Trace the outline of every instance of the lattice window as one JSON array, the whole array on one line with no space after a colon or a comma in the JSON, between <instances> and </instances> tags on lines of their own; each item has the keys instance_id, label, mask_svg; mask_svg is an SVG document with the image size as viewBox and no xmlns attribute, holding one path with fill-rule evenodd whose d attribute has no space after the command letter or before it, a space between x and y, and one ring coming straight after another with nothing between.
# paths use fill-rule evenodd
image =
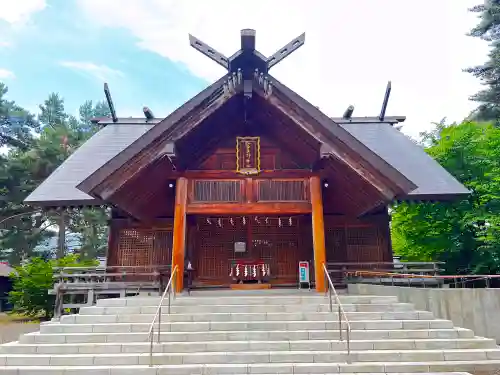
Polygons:
<instances>
[{"instance_id":1,"label":"lattice window","mask_svg":"<svg viewBox=\"0 0 500 375\"><path fill-rule=\"evenodd\" d=\"M193 199L196 202L239 202L241 199L241 184L239 180L226 181L210 180L194 180Z\"/></svg>"},{"instance_id":2,"label":"lattice window","mask_svg":"<svg viewBox=\"0 0 500 375\"><path fill-rule=\"evenodd\" d=\"M381 234L377 227L371 227L368 226L364 227L352 227L346 229L347 251L348 261L353 262L379 262L383 260L383 250L381 245L380 236Z\"/></svg>"},{"instance_id":3,"label":"lattice window","mask_svg":"<svg viewBox=\"0 0 500 375\"><path fill-rule=\"evenodd\" d=\"M327 262L346 262L346 231L344 227L326 227L325 230L326 252Z\"/></svg>"},{"instance_id":4,"label":"lattice window","mask_svg":"<svg viewBox=\"0 0 500 375\"><path fill-rule=\"evenodd\" d=\"M258 201L309 201L306 181L302 180L260 180L258 183Z\"/></svg>"},{"instance_id":5,"label":"lattice window","mask_svg":"<svg viewBox=\"0 0 500 375\"><path fill-rule=\"evenodd\" d=\"M131 228L129 229L123 229L119 231L118 247L117 262L116 266L157 266L170 265L172 253L172 231L165 229L158 230L148 229Z\"/></svg>"}]
</instances>

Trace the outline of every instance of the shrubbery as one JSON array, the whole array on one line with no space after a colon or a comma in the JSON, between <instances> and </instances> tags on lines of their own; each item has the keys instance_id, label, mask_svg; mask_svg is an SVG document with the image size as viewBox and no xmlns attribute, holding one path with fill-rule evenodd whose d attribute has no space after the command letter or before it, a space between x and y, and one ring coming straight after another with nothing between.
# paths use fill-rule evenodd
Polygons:
<instances>
[{"instance_id":1,"label":"shrubbery","mask_svg":"<svg viewBox=\"0 0 500 375\"><path fill-rule=\"evenodd\" d=\"M60 259L47 261L41 258L32 258L28 262L21 266L15 267L15 271L10 276L12 283L12 290L9 294L9 301L13 307L13 313L15 313L29 317L39 317L47 319L51 318L53 314L55 301L55 295L49 295L48 290L53 288L54 282L53 278L54 274L53 269L57 267L81 267L94 266L98 263L94 261L84 261L75 255L69 255Z\"/></svg>"}]
</instances>

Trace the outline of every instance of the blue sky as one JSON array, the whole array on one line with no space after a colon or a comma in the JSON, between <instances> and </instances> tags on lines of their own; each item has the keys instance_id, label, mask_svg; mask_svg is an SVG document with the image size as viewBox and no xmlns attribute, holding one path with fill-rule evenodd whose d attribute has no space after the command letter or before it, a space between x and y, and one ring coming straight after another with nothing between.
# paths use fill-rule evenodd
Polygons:
<instances>
[{"instance_id":1,"label":"blue sky","mask_svg":"<svg viewBox=\"0 0 500 375\"><path fill-rule=\"evenodd\" d=\"M32 14L27 24L15 25L0 21L0 34L3 38L3 48L0 46L0 69L12 73L6 73L3 80L9 87L9 98L34 111L50 92L58 92L64 97L68 113L75 113L79 105L88 99L97 100L104 99L103 82L108 81L118 114L122 116L141 115L143 105L151 106L157 116L164 116L208 84L208 80L191 75L183 64L176 64L156 53L137 48L137 39L126 30L109 29L105 32L87 23L85 18L78 16L78 8L74 2L65 0L48 1L44 10Z\"/></svg>"},{"instance_id":2,"label":"blue sky","mask_svg":"<svg viewBox=\"0 0 500 375\"><path fill-rule=\"evenodd\" d=\"M164 116L224 73L215 64L189 47L187 33L192 33L228 56L239 48L239 29L250 27L257 29L257 48L268 56L302 32L306 31L306 45L271 71L279 79L301 94L331 116L340 116L348 105L353 104L357 116L375 115L379 113L386 82L392 79L393 87L388 115L406 115L408 119L403 131L412 135L429 128L432 121L439 121L444 117L459 121L475 107L467 98L480 88L479 82L461 70L466 67L484 62L488 48L485 43L465 35L476 23L475 16L466 11L481 0L422 0L417 2L396 0L254 0L251 7L240 10L229 0L19 0L0 0L0 79L8 84L11 98L32 111L53 91L65 97L67 112L75 114L79 105L88 99L99 100L104 98L102 88L104 80L109 83L119 116L141 116L143 105L148 105L157 116Z\"/></svg>"}]
</instances>

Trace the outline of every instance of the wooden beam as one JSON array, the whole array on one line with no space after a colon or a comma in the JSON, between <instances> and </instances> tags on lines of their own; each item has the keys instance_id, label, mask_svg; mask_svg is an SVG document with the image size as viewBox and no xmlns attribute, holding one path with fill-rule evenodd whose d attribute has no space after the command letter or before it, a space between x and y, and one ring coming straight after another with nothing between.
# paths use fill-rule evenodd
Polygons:
<instances>
[{"instance_id":1,"label":"wooden beam","mask_svg":"<svg viewBox=\"0 0 500 375\"><path fill-rule=\"evenodd\" d=\"M186 171L178 172L178 176L182 175L191 179L217 179L234 178L245 179L245 176L232 170L190 170ZM262 170L257 177L262 178L307 178L312 176L314 174L310 170L298 169L283 169L281 170ZM176 172L171 174L175 177Z\"/></svg>"},{"instance_id":2,"label":"wooden beam","mask_svg":"<svg viewBox=\"0 0 500 375\"><path fill-rule=\"evenodd\" d=\"M176 266L178 267L175 282L176 291L180 293L183 289L184 261L186 237L186 209L187 199L188 179L181 177L177 180L176 187L175 210L174 216L173 235L172 258L172 272Z\"/></svg>"},{"instance_id":3,"label":"wooden beam","mask_svg":"<svg viewBox=\"0 0 500 375\"><path fill-rule=\"evenodd\" d=\"M257 203L196 203L188 205L186 213L189 214L235 214L235 215L242 214L305 214L311 213L311 204L308 202L296 202L264 203Z\"/></svg>"},{"instance_id":4,"label":"wooden beam","mask_svg":"<svg viewBox=\"0 0 500 375\"><path fill-rule=\"evenodd\" d=\"M323 268L323 264L326 263L326 251L325 244L324 223L323 208L321 184L321 180L319 176L314 176L310 178L311 199L312 205L312 230L313 238L314 260L315 279L316 291L321 292L326 292L325 278Z\"/></svg>"}]
</instances>

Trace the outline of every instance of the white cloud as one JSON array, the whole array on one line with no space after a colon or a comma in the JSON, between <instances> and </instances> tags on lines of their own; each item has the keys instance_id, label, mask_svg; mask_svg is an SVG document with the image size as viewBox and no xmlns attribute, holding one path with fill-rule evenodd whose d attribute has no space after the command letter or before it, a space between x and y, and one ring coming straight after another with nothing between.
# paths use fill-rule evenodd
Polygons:
<instances>
[{"instance_id":1,"label":"white cloud","mask_svg":"<svg viewBox=\"0 0 500 375\"><path fill-rule=\"evenodd\" d=\"M0 0L0 20L3 20L11 24L17 24L26 22L32 14L40 11L44 9L47 5L45 0Z\"/></svg>"},{"instance_id":2,"label":"white cloud","mask_svg":"<svg viewBox=\"0 0 500 375\"><path fill-rule=\"evenodd\" d=\"M468 8L476 4L479 0L424 0L418 1L382 0L277 0L271 1L255 0L248 6L238 6L230 0L197 1L192 0L79 0L79 5L94 25L126 29L138 38L141 47L183 64L196 75L212 80L223 74L223 69L188 46L188 32L229 56L239 48L239 32L243 27L257 29L257 49L268 56L305 30L306 34L306 45L272 70L272 74L331 116L341 116L348 104L356 105L355 116L375 115L379 113L387 80L393 80L393 89L387 115L406 115L408 119L405 131L413 135L429 127L431 122L446 116L451 120L462 120L476 105L468 101L468 97L479 89L479 83L474 77L462 72L463 68L483 62L486 57L487 47L485 43L465 35L476 23L475 15L468 13Z\"/></svg>"},{"instance_id":3,"label":"white cloud","mask_svg":"<svg viewBox=\"0 0 500 375\"><path fill-rule=\"evenodd\" d=\"M15 74L13 72L6 69L4 69L0 68L0 79L13 79L15 78Z\"/></svg>"},{"instance_id":4,"label":"white cloud","mask_svg":"<svg viewBox=\"0 0 500 375\"><path fill-rule=\"evenodd\" d=\"M11 43L9 42L0 40L0 48L9 47L11 46Z\"/></svg>"},{"instance_id":5,"label":"white cloud","mask_svg":"<svg viewBox=\"0 0 500 375\"><path fill-rule=\"evenodd\" d=\"M94 63L90 62L78 61L62 61L59 65L75 70L104 82L117 77L122 77L123 73L120 71L109 67L105 65L98 65Z\"/></svg>"}]
</instances>

